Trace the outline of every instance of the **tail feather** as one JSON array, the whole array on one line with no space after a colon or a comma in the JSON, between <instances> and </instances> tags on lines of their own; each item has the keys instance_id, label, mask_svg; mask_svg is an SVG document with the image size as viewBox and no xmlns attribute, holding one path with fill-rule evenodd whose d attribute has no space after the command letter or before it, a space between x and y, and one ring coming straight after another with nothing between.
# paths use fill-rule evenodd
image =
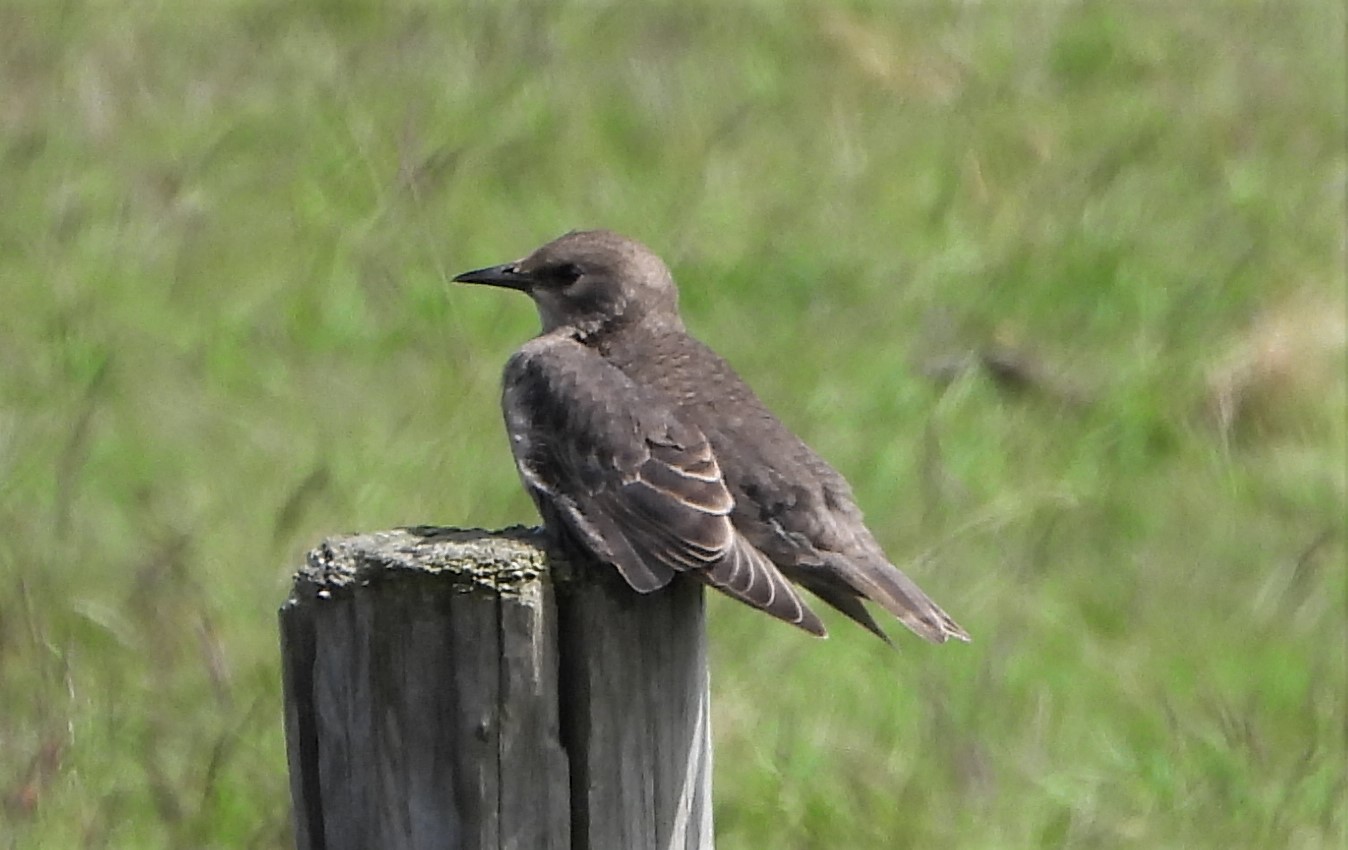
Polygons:
<instances>
[{"instance_id":1,"label":"tail feather","mask_svg":"<svg viewBox=\"0 0 1348 850\"><path fill-rule=\"evenodd\" d=\"M933 643L943 643L952 638L965 642L971 641L969 634L902 572L882 557L866 557L855 559L838 556L830 560L830 565L862 595L880 605L900 620L903 625L919 636Z\"/></svg>"},{"instance_id":2,"label":"tail feather","mask_svg":"<svg viewBox=\"0 0 1348 850\"><path fill-rule=\"evenodd\" d=\"M802 573L797 570L789 573L790 579L805 588L831 606L888 644L893 645L893 641L877 622L862 602L862 598L856 590L837 581L832 580L824 573Z\"/></svg>"}]
</instances>

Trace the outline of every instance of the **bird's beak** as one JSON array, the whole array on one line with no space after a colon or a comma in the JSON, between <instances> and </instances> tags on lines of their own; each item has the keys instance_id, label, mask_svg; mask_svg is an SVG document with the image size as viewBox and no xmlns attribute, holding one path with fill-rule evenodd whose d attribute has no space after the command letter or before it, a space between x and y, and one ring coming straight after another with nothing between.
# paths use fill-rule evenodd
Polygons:
<instances>
[{"instance_id":1,"label":"bird's beak","mask_svg":"<svg viewBox=\"0 0 1348 850\"><path fill-rule=\"evenodd\" d=\"M520 271L516 263L508 263L462 273L453 278L454 282L482 284L525 291L533 285L533 278L529 275Z\"/></svg>"}]
</instances>

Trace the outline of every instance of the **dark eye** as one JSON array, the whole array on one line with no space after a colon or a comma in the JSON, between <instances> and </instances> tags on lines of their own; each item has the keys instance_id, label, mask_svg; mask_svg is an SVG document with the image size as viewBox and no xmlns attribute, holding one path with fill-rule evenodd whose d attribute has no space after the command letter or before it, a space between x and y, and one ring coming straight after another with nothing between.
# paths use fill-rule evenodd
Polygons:
<instances>
[{"instance_id":1,"label":"dark eye","mask_svg":"<svg viewBox=\"0 0 1348 850\"><path fill-rule=\"evenodd\" d=\"M579 266L573 263L563 263L549 269L549 278L558 285L565 286L572 284L582 276L583 272Z\"/></svg>"}]
</instances>

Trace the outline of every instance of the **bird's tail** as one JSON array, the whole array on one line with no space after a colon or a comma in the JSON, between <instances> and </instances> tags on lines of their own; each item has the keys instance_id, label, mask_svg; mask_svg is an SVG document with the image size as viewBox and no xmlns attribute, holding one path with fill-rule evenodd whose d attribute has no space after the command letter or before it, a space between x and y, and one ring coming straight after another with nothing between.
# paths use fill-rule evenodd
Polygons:
<instances>
[{"instance_id":1,"label":"bird's tail","mask_svg":"<svg viewBox=\"0 0 1348 850\"><path fill-rule=\"evenodd\" d=\"M919 636L933 643L944 643L951 638L969 643L970 635L900 570L879 554L851 558L839 555L830 559L830 564L859 594L880 605L900 620L903 625Z\"/></svg>"}]
</instances>

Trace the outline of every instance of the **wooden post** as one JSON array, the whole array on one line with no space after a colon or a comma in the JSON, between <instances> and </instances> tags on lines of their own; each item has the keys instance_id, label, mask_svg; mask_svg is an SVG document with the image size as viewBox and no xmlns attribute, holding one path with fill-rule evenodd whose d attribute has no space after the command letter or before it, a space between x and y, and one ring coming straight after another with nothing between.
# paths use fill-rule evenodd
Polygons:
<instances>
[{"instance_id":1,"label":"wooden post","mask_svg":"<svg viewBox=\"0 0 1348 850\"><path fill-rule=\"evenodd\" d=\"M611 569L585 564L570 566L548 554L540 531L518 528L492 532L420 527L331 539L311 553L280 613L287 739L297 845L302 850L509 848L555 850L711 850L709 687L701 587L686 581L645 597L626 588Z\"/></svg>"}]
</instances>

